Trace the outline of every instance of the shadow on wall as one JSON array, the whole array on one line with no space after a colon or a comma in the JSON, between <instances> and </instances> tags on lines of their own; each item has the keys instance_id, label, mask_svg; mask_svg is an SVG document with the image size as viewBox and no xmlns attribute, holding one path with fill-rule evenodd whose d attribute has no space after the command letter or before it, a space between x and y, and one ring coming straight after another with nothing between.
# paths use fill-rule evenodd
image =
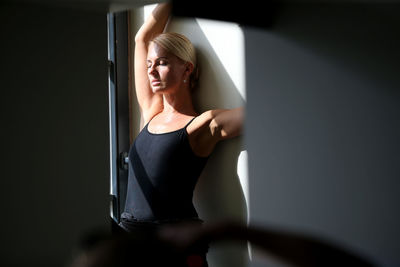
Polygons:
<instances>
[{"instance_id":1,"label":"shadow on wall","mask_svg":"<svg viewBox=\"0 0 400 267\"><path fill-rule=\"evenodd\" d=\"M314 233L318 236L326 236L343 244L381 259L398 262L400 218L398 214L399 193L399 168L398 159L400 126L399 122L400 78L398 74L400 57L399 48L400 44L399 33L400 20L398 15L400 4L327 4L287 5L280 13L272 28L265 32L245 28L248 96L247 144L252 158L250 165L252 179L250 187L251 199L251 218L271 224ZM265 62L259 69L255 62ZM256 114L264 115L256 119Z\"/></svg>"},{"instance_id":2,"label":"shadow on wall","mask_svg":"<svg viewBox=\"0 0 400 267\"><path fill-rule=\"evenodd\" d=\"M212 221L221 219L232 218L243 222L247 222L247 208L245 196L240 181L238 174L238 159L241 152L244 149L241 136L236 138L224 141L218 144L209 160L205 169L197 185L194 196L194 203L201 218L206 221ZM193 43L197 50L200 73L200 79L199 84L194 95L194 104L198 112L202 112L210 109L223 108L232 108L246 105L245 101L239 92L204 33L195 19L175 19L168 25L168 31L181 33L188 37ZM219 248L215 250L211 247L209 255L210 266L246 266L248 259L246 244L240 246Z\"/></svg>"},{"instance_id":3,"label":"shadow on wall","mask_svg":"<svg viewBox=\"0 0 400 267\"><path fill-rule=\"evenodd\" d=\"M399 66L400 56L398 49L400 40L398 37L400 22L398 15L400 5L395 3L373 4L341 3L343 4L303 4L282 6L278 17L270 31L278 34L284 41L290 41L315 56L323 59L334 67L348 73L350 77L354 75L363 80L367 79L368 83L372 83L381 89L397 88L398 80L397 70ZM320 22L310 24L312 20Z\"/></svg>"}]
</instances>

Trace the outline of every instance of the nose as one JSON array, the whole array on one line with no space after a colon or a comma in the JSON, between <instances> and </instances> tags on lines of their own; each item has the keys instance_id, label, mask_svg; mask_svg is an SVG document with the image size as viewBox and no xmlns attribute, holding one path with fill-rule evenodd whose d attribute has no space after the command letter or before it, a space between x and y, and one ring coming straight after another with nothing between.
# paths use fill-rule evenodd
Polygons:
<instances>
[{"instance_id":1,"label":"nose","mask_svg":"<svg viewBox=\"0 0 400 267\"><path fill-rule=\"evenodd\" d=\"M153 64L152 66L148 68L148 73L149 75L153 75L154 76L156 72L156 69Z\"/></svg>"}]
</instances>

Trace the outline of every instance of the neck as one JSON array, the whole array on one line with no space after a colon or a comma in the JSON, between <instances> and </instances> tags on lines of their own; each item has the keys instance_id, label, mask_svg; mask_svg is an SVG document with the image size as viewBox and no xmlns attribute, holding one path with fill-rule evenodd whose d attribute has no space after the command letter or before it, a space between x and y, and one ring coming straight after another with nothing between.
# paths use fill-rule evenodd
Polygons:
<instances>
[{"instance_id":1,"label":"neck","mask_svg":"<svg viewBox=\"0 0 400 267\"><path fill-rule=\"evenodd\" d=\"M192 98L188 88L182 90L178 90L178 93L170 94L163 94L163 102L164 106L163 111L164 114L171 114L178 113L188 115L195 115L196 113L194 107L193 108Z\"/></svg>"}]
</instances>

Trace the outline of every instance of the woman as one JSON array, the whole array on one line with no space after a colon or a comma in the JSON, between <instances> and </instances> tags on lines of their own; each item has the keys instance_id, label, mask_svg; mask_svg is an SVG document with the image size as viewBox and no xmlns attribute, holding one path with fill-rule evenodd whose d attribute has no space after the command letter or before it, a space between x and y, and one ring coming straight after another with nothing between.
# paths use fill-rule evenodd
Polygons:
<instances>
[{"instance_id":1,"label":"woman","mask_svg":"<svg viewBox=\"0 0 400 267\"><path fill-rule=\"evenodd\" d=\"M142 26L135 37L135 86L142 117L142 130L137 137L129 152L129 178L125 211L122 215L120 226L128 232L145 229L154 230L158 225L162 224L186 221L196 221L201 222L192 203L193 191L199 176L215 146L219 141L237 136L241 133L243 117L243 108L224 110L209 110L200 114L196 112L193 106L191 94L197 79L197 70L195 50L189 40L182 35L174 33L162 33L169 18L170 4L159 4ZM198 251L202 256L204 263L206 250L203 248Z\"/></svg>"}]
</instances>

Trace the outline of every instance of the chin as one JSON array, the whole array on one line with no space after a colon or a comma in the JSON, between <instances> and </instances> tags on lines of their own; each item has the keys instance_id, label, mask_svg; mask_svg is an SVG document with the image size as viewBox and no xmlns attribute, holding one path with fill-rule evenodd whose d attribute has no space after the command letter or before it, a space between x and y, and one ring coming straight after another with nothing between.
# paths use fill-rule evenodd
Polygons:
<instances>
[{"instance_id":1,"label":"chin","mask_svg":"<svg viewBox=\"0 0 400 267\"><path fill-rule=\"evenodd\" d=\"M166 92L165 88L159 87L152 87L152 90L154 94L161 94Z\"/></svg>"},{"instance_id":2,"label":"chin","mask_svg":"<svg viewBox=\"0 0 400 267\"><path fill-rule=\"evenodd\" d=\"M152 87L152 90L154 94L161 94L172 93L173 91L174 90L169 87L167 88L163 86L155 86L157 87Z\"/></svg>"}]
</instances>

